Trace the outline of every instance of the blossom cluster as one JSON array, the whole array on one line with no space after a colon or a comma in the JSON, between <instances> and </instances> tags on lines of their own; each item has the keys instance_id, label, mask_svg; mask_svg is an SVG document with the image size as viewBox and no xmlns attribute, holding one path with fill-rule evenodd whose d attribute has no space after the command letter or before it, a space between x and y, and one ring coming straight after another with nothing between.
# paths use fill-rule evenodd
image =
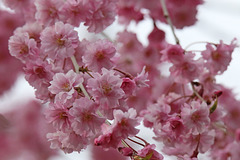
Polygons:
<instances>
[{"instance_id":1,"label":"blossom cluster","mask_svg":"<svg viewBox=\"0 0 240 160\"><path fill-rule=\"evenodd\" d=\"M166 40L164 31L157 24L161 22L169 24L173 28L181 29L187 26L194 25L196 21L197 7L204 2L200 0L184 0L180 2L173 0L144 0L140 1L134 0L129 1L123 0L28 0L20 1L4 0L5 5L24 17L26 23L21 27L17 28L9 40L9 48L10 54L22 62L26 80L35 88L36 97L48 105L44 112L47 121L54 127L55 131L46 135L53 149L62 149L66 154L75 151L81 151L91 144L108 149L112 148L116 149L122 154L134 160L163 160L163 155L157 151L156 146L147 142L137 135L139 131L138 127L142 121L145 127L151 128L155 135L154 139L164 144L162 152L172 155L184 160L197 159L198 155L210 151L210 156L214 159L220 160L237 157L240 153L236 148L240 145L239 117L240 111L237 106L240 102L236 99L230 90L215 82L215 77L224 73L231 62L232 53L237 46L237 42L234 38L230 44L226 44L222 41L215 43L206 42L206 48L199 52L195 52L181 46L176 36L176 44L171 44ZM98 35L106 35L102 31L114 22L118 16L118 22L126 28L117 33L117 37L114 41L105 37L100 39L87 39L80 40L81 34L75 28L82 24L86 26L88 31ZM148 36L148 45L143 45L138 39L136 33L132 32L127 29L130 22L140 23L146 17L151 18L154 28ZM169 75L164 75L157 67L167 63L169 67ZM128 142L133 142L144 147L137 152Z\"/></svg>"}]
</instances>

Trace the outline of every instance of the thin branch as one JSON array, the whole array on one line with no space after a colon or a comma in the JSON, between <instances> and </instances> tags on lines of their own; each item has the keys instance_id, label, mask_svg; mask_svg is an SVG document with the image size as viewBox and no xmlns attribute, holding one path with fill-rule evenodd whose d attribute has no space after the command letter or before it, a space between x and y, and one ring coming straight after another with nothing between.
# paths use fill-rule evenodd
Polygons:
<instances>
[{"instance_id":1,"label":"thin branch","mask_svg":"<svg viewBox=\"0 0 240 160\"><path fill-rule=\"evenodd\" d=\"M196 90L192 82L191 85L194 93L202 102L206 102L199 94Z\"/></svg>"},{"instance_id":2,"label":"thin branch","mask_svg":"<svg viewBox=\"0 0 240 160\"><path fill-rule=\"evenodd\" d=\"M180 44L178 37L176 35L175 30L170 17L169 14L169 13L166 6L165 0L160 0L163 11L164 17L166 18L167 22L170 26L174 37L175 39L176 44Z\"/></svg>"},{"instance_id":3,"label":"thin branch","mask_svg":"<svg viewBox=\"0 0 240 160\"><path fill-rule=\"evenodd\" d=\"M71 59L75 69L76 73L79 73L79 66L77 62L75 57L73 56L72 55ZM86 97L90 99L90 97L86 90L85 89L82 83L80 83L79 87L80 87L83 93Z\"/></svg>"},{"instance_id":4,"label":"thin branch","mask_svg":"<svg viewBox=\"0 0 240 160\"><path fill-rule=\"evenodd\" d=\"M217 45L215 43L204 41L197 41L199 42L194 42L186 46L184 50L186 51L188 48L196 44L205 44L210 43L208 44Z\"/></svg>"},{"instance_id":5,"label":"thin branch","mask_svg":"<svg viewBox=\"0 0 240 160\"><path fill-rule=\"evenodd\" d=\"M135 143L144 147L145 147L145 145L136 141L129 138L126 138L129 140Z\"/></svg>"}]
</instances>

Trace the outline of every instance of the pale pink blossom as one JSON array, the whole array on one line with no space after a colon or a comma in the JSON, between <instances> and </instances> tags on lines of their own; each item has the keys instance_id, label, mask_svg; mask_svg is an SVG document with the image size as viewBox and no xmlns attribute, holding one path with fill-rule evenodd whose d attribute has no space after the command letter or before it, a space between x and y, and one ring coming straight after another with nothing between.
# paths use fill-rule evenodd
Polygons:
<instances>
[{"instance_id":1,"label":"pale pink blossom","mask_svg":"<svg viewBox=\"0 0 240 160\"><path fill-rule=\"evenodd\" d=\"M61 20L70 24L77 27L79 26L81 22L84 22L88 17L89 19L91 15L92 17L92 11L93 7L92 3L84 0L67 0L64 5L62 9L60 11L60 15L59 15ZM95 3L97 3L96 1Z\"/></svg>"},{"instance_id":2,"label":"pale pink blossom","mask_svg":"<svg viewBox=\"0 0 240 160\"><path fill-rule=\"evenodd\" d=\"M177 63L174 63L172 67L170 67L171 76L174 78L175 82L183 84L185 84L197 78L202 71L202 59L195 60L193 59L195 55L192 53L188 53L186 54L185 54L183 59Z\"/></svg>"},{"instance_id":3,"label":"pale pink blossom","mask_svg":"<svg viewBox=\"0 0 240 160\"><path fill-rule=\"evenodd\" d=\"M30 39L28 34L26 33L17 33L10 37L9 42L9 50L11 55L19 59L24 63L29 60L32 56L35 56L39 54L39 49L38 49L36 41L34 39Z\"/></svg>"},{"instance_id":4,"label":"pale pink blossom","mask_svg":"<svg viewBox=\"0 0 240 160\"><path fill-rule=\"evenodd\" d=\"M168 45L165 49L161 51L162 55L161 60L170 62L174 64L177 64L184 60L184 52L185 52L180 45Z\"/></svg>"},{"instance_id":5,"label":"pale pink blossom","mask_svg":"<svg viewBox=\"0 0 240 160\"><path fill-rule=\"evenodd\" d=\"M134 136L139 132L139 129L134 128L139 125L139 118L137 118L136 110L132 108L131 108L127 111L129 112L123 112L120 110L114 110L113 113L114 117L114 121L112 125L109 126L105 124L102 125L102 132L104 133L94 140L95 145L105 147L103 148L108 148L112 147L113 148L117 148L122 139L125 139L129 137Z\"/></svg>"},{"instance_id":6,"label":"pale pink blossom","mask_svg":"<svg viewBox=\"0 0 240 160\"><path fill-rule=\"evenodd\" d=\"M50 103L46 109L45 108L44 113L48 123L52 123L53 127L58 130L61 131L66 132L72 130L71 125L71 124L70 120L72 116L69 114L70 106L67 105L57 101L58 102L52 103Z\"/></svg>"},{"instance_id":7,"label":"pale pink blossom","mask_svg":"<svg viewBox=\"0 0 240 160\"><path fill-rule=\"evenodd\" d=\"M119 105L119 100L124 96L124 92L121 88L122 80L118 75L115 75L115 72L111 70L110 71L104 68L102 69L102 73L101 75L98 73L93 74L94 78L95 79L89 79L87 85L88 92L92 95L96 102L100 104L100 108L109 112L109 109L117 108Z\"/></svg>"},{"instance_id":8,"label":"pale pink blossom","mask_svg":"<svg viewBox=\"0 0 240 160\"><path fill-rule=\"evenodd\" d=\"M110 59L115 55L116 51L116 50L112 42L111 42L107 40L98 40L94 42L90 42L86 44L85 45L85 49L84 54L82 58L83 62L87 65L89 69L93 71L100 72L102 68L111 69L114 65L113 61Z\"/></svg>"},{"instance_id":9,"label":"pale pink blossom","mask_svg":"<svg viewBox=\"0 0 240 160\"><path fill-rule=\"evenodd\" d=\"M198 148L199 146L199 151L200 153L204 153L208 151L211 147L213 144L214 146L215 134L215 130L211 130L209 131L203 132L200 136L199 144Z\"/></svg>"},{"instance_id":10,"label":"pale pink blossom","mask_svg":"<svg viewBox=\"0 0 240 160\"><path fill-rule=\"evenodd\" d=\"M193 134L200 134L205 131L210 123L209 113L209 109L206 103L204 102L200 103L196 101L194 101L190 103L192 104L187 104L185 103L182 109L181 113L181 117L183 120L184 125L189 129L191 130Z\"/></svg>"},{"instance_id":11,"label":"pale pink blossom","mask_svg":"<svg viewBox=\"0 0 240 160\"><path fill-rule=\"evenodd\" d=\"M114 121L112 125L114 134L114 136L119 136L124 139L128 137L129 136L131 137L136 135L139 131L139 129L134 128L140 124L139 121L140 120L137 116L136 110L132 108L131 108L127 111L129 112L124 112L120 110L115 110L113 111Z\"/></svg>"},{"instance_id":12,"label":"pale pink blossom","mask_svg":"<svg viewBox=\"0 0 240 160\"><path fill-rule=\"evenodd\" d=\"M35 61L29 61L24 68L25 73L25 77L26 79L29 83L31 85L34 87L35 87L42 83L49 84L49 83L52 79L54 74L52 71L52 66L45 61L43 61L40 59L35 59Z\"/></svg>"},{"instance_id":13,"label":"pale pink blossom","mask_svg":"<svg viewBox=\"0 0 240 160\"><path fill-rule=\"evenodd\" d=\"M60 10L63 6L64 4L64 0L36 0L35 3L35 4L37 11L35 16L37 21L41 24L45 26L48 26L53 25L60 20L59 15Z\"/></svg>"},{"instance_id":14,"label":"pale pink blossom","mask_svg":"<svg viewBox=\"0 0 240 160\"><path fill-rule=\"evenodd\" d=\"M105 118L101 117L98 116L96 112L97 112L97 105L91 100L85 97L86 98L81 98L76 100L73 104L73 106L69 112L72 117L73 117L71 121L72 121L72 127L75 132L80 135L87 136L93 136L101 130L100 126L105 122Z\"/></svg>"},{"instance_id":15,"label":"pale pink blossom","mask_svg":"<svg viewBox=\"0 0 240 160\"><path fill-rule=\"evenodd\" d=\"M209 69L212 74L220 74L224 72L227 68L231 61L232 57L232 53L237 46L236 41L236 39L233 39L230 45L224 44L223 41L220 41L220 44L216 44L214 48L213 45L208 43L206 46L206 50L202 52L202 55L206 62L205 66Z\"/></svg>"},{"instance_id":16,"label":"pale pink blossom","mask_svg":"<svg viewBox=\"0 0 240 160\"><path fill-rule=\"evenodd\" d=\"M124 78L122 79L123 81L121 85L122 90L124 91L127 96L134 94L134 92L136 88L136 83L132 80L129 78Z\"/></svg>"},{"instance_id":17,"label":"pale pink blossom","mask_svg":"<svg viewBox=\"0 0 240 160\"><path fill-rule=\"evenodd\" d=\"M64 151L66 153L71 153L74 151L80 152L82 149L86 149L86 148L89 143L89 139L86 138L78 135L74 132L73 131L65 132L58 131L54 133L48 133L47 135L48 141L52 142L50 147L53 149L60 149Z\"/></svg>"},{"instance_id":18,"label":"pale pink blossom","mask_svg":"<svg viewBox=\"0 0 240 160\"><path fill-rule=\"evenodd\" d=\"M74 30L74 27L69 24L65 24L61 22L57 22L54 26L46 27L42 32L40 37L41 41L41 48L45 55L54 60L57 59L63 59L69 57L71 57L75 52L75 48L79 47L78 46L79 40L77 31Z\"/></svg>"},{"instance_id":19,"label":"pale pink blossom","mask_svg":"<svg viewBox=\"0 0 240 160\"><path fill-rule=\"evenodd\" d=\"M91 0L91 1L87 3L92 3L93 7L92 11L91 9L92 14L91 17L87 18L84 24L84 25L88 26L88 31L98 33L102 31L107 27L113 23L115 19L116 13L116 2L113 0L103 0L99 1Z\"/></svg>"},{"instance_id":20,"label":"pale pink blossom","mask_svg":"<svg viewBox=\"0 0 240 160\"><path fill-rule=\"evenodd\" d=\"M37 46L40 47L41 40L40 39L40 33L42 32L43 28L38 22L29 22L27 23L21 27L18 27L14 32L14 34L21 33L26 33L24 32L28 33L29 39L33 39L37 42Z\"/></svg>"},{"instance_id":21,"label":"pale pink blossom","mask_svg":"<svg viewBox=\"0 0 240 160\"><path fill-rule=\"evenodd\" d=\"M83 79L81 75L76 73L72 70L71 70L66 73L67 74L61 73L57 73L53 76L53 80L50 82L51 86L47 88L49 89L49 90L52 94L56 94L56 100L61 100L64 102L66 102L66 99L71 99L75 91L75 87L79 87L80 84L83 83Z\"/></svg>"},{"instance_id":22,"label":"pale pink blossom","mask_svg":"<svg viewBox=\"0 0 240 160\"><path fill-rule=\"evenodd\" d=\"M150 86L146 83L150 80L146 79L148 78L148 73L146 71L146 66L144 66L140 74L136 74L138 75L133 79L137 87L141 88L142 87L148 87Z\"/></svg>"}]
</instances>

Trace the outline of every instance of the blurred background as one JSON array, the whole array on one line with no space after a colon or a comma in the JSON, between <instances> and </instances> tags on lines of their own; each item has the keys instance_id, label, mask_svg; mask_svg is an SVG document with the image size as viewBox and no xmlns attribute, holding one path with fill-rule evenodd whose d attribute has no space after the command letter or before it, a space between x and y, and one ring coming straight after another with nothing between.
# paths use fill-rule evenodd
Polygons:
<instances>
[{"instance_id":1,"label":"blurred background","mask_svg":"<svg viewBox=\"0 0 240 160\"><path fill-rule=\"evenodd\" d=\"M182 30L176 30L177 35L183 48L192 43L200 41L217 42L221 40L228 44L236 37L239 41L240 37L240 0L206 0L204 4L199 6L199 11L197 16L198 22L194 26L186 27ZM0 113L4 113L9 112L16 107L24 109L19 106L27 105L29 107L34 105L27 102L35 98L33 88L26 82L21 72L14 68L11 68L11 63L15 64L19 62L8 61L8 67L0 66L0 79L17 75L17 77L12 77L9 81L16 78L16 82L10 82L14 85L7 87L1 95L0 102ZM234 51L232 58L233 59L227 71L222 75L217 77L217 82L223 84L228 87L233 89L239 100L240 98L240 50L239 48ZM132 23L130 24L129 29L137 33L138 38L143 44L147 44L147 35L152 31L153 27L150 20L146 19L138 24ZM82 159L91 160L91 151L87 150L80 153L74 153L66 155L61 152L59 156L54 156L49 160L73 160ZM118 31L124 29L116 23L114 23L104 31L107 35L113 39ZM169 26L162 24L158 24L166 33L167 40L172 43L175 43ZM151 130L140 127L141 129L140 136L154 143L154 141L150 138L152 134ZM83 38L85 36L91 37L92 35L87 32L85 27L80 27L79 32ZM190 47L194 50L204 49L204 43ZM3 147L4 143L0 141L0 147ZM0 54L0 62L4 57ZM0 81L4 86L8 85ZM0 41L2 47L4 42ZM2 17L0 13L0 22ZM170 157L166 159L175 159ZM0 36L2 31L0 29ZM21 64L17 67L20 68ZM97 159L96 156L93 160ZM19 110L20 113L23 110Z\"/></svg>"}]
</instances>

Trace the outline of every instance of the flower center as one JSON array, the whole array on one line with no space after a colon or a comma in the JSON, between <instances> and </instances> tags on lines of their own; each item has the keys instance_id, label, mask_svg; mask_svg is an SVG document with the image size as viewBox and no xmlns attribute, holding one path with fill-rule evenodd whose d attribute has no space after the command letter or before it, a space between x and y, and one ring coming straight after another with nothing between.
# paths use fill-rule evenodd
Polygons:
<instances>
[{"instance_id":1,"label":"flower center","mask_svg":"<svg viewBox=\"0 0 240 160\"><path fill-rule=\"evenodd\" d=\"M23 45L25 46L22 46L20 51L19 54L26 54L30 51L29 50L27 45Z\"/></svg>"},{"instance_id":2,"label":"flower center","mask_svg":"<svg viewBox=\"0 0 240 160\"><path fill-rule=\"evenodd\" d=\"M220 54L216 51L213 51L211 55L213 60L218 60L220 58Z\"/></svg>"},{"instance_id":3,"label":"flower center","mask_svg":"<svg viewBox=\"0 0 240 160\"><path fill-rule=\"evenodd\" d=\"M103 93L105 94L109 94L110 93L112 89L110 85L106 84L104 84L103 86L102 84Z\"/></svg>"},{"instance_id":4,"label":"flower center","mask_svg":"<svg viewBox=\"0 0 240 160\"><path fill-rule=\"evenodd\" d=\"M97 60L101 60L105 58L104 53L103 51L98 51L96 54L96 56Z\"/></svg>"},{"instance_id":5,"label":"flower center","mask_svg":"<svg viewBox=\"0 0 240 160\"><path fill-rule=\"evenodd\" d=\"M44 78L46 75L45 69L41 66L39 66L35 68L34 71L39 78Z\"/></svg>"},{"instance_id":6,"label":"flower center","mask_svg":"<svg viewBox=\"0 0 240 160\"><path fill-rule=\"evenodd\" d=\"M71 90L70 85L67 81L66 84L65 82L62 86L62 89L67 92L69 92Z\"/></svg>"},{"instance_id":7,"label":"flower center","mask_svg":"<svg viewBox=\"0 0 240 160\"><path fill-rule=\"evenodd\" d=\"M65 44L65 40L60 39L62 38L57 38L57 40L56 41L59 46L63 46Z\"/></svg>"},{"instance_id":8,"label":"flower center","mask_svg":"<svg viewBox=\"0 0 240 160\"><path fill-rule=\"evenodd\" d=\"M59 118L62 119L67 119L68 117L66 113L67 112L62 112L59 114Z\"/></svg>"}]
</instances>

